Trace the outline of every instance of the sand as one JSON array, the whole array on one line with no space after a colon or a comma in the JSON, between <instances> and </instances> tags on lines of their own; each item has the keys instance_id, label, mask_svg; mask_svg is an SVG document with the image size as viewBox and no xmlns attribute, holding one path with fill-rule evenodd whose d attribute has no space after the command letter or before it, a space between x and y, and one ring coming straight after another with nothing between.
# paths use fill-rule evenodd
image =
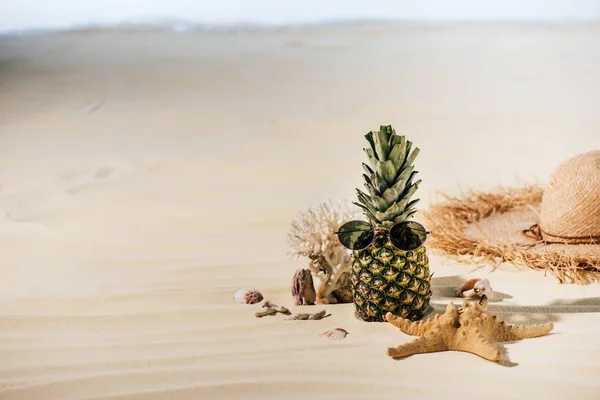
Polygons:
<instances>
[{"instance_id":1,"label":"sand","mask_svg":"<svg viewBox=\"0 0 600 400\"><path fill-rule=\"evenodd\" d=\"M425 208L438 192L546 180L558 162L580 152L600 148L600 25L568 26L322 27L241 33L172 33L156 30L88 31L0 40L0 400L39 399L466 399L600 399L600 285L561 285L551 276L506 266L496 271L485 265L459 265L441 255L431 255L436 305L452 302L452 289L468 277L487 276L500 297L492 305L502 317L521 324L553 320L556 328L551 336L502 345L506 360L498 365L466 353L448 352L415 356L396 362L385 355L386 348L412 339L388 324L363 323L354 318L351 304L294 308L289 288L295 270L306 265L305 259L290 259L285 239L291 219L312 204L329 198L354 197L354 187L361 187L363 134L381 124L393 124L422 150L416 162L423 182L420 197ZM257 286L267 298L297 311L326 309L332 316L320 321L285 321L283 316L255 319L256 306L235 304L232 293L243 286ZM336 326L351 332L343 341L326 341L318 334Z\"/></svg>"}]
</instances>

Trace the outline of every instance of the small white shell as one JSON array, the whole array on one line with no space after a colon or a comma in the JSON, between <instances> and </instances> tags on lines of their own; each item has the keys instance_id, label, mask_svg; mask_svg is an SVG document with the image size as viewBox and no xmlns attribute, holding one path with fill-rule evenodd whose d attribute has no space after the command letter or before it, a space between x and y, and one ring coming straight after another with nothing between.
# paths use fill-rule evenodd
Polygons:
<instances>
[{"instance_id":1,"label":"small white shell","mask_svg":"<svg viewBox=\"0 0 600 400\"><path fill-rule=\"evenodd\" d=\"M347 331L341 328L336 328L329 330L322 333L321 336L329 340L340 340L345 338L348 333Z\"/></svg>"},{"instance_id":2,"label":"small white shell","mask_svg":"<svg viewBox=\"0 0 600 400\"><path fill-rule=\"evenodd\" d=\"M484 278L482 279L476 283L474 289L476 289L478 294L480 295L485 294L490 298L493 292L490 282L487 278Z\"/></svg>"},{"instance_id":3,"label":"small white shell","mask_svg":"<svg viewBox=\"0 0 600 400\"><path fill-rule=\"evenodd\" d=\"M239 303L244 304L254 304L259 302L263 300L263 296L257 289L253 288L242 288L237 291L233 296L235 300Z\"/></svg>"},{"instance_id":4,"label":"small white shell","mask_svg":"<svg viewBox=\"0 0 600 400\"><path fill-rule=\"evenodd\" d=\"M457 292L457 296L462 297L480 297L484 295L489 298L491 298L493 294L493 290L491 286L490 281L486 278L473 278L463 283Z\"/></svg>"}]
</instances>

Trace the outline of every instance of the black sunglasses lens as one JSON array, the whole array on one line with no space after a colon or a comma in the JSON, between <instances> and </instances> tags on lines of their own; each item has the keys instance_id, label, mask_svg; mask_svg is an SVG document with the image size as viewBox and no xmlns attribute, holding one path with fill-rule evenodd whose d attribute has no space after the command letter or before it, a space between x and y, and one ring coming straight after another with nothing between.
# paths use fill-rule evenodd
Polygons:
<instances>
[{"instance_id":1,"label":"black sunglasses lens","mask_svg":"<svg viewBox=\"0 0 600 400\"><path fill-rule=\"evenodd\" d=\"M356 220L358 221L349 221L340 227L337 233L339 240L343 246L351 250L360 250L369 246L373 240L374 236L374 232L370 224L366 222Z\"/></svg>"},{"instance_id":2,"label":"black sunglasses lens","mask_svg":"<svg viewBox=\"0 0 600 400\"><path fill-rule=\"evenodd\" d=\"M419 248L425 241L427 236L427 230L420 224L413 221L406 221L394 225L390 230L390 240L393 245L399 249L409 251Z\"/></svg>"}]
</instances>

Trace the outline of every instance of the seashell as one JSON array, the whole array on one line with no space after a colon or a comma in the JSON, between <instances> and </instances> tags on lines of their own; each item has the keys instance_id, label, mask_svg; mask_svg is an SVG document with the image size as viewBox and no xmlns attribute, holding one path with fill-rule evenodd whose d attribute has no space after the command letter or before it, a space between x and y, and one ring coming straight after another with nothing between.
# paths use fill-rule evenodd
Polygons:
<instances>
[{"instance_id":1,"label":"seashell","mask_svg":"<svg viewBox=\"0 0 600 400\"><path fill-rule=\"evenodd\" d=\"M235 293L233 297L238 303L245 304L254 304L259 302L263 300L263 296L257 289L253 288L244 288L239 290Z\"/></svg>"},{"instance_id":2,"label":"seashell","mask_svg":"<svg viewBox=\"0 0 600 400\"><path fill-rule=\"evenodd\" d=\"M322 333L321 336L329 340L340 340L345 338L348 333L347 331L341 328L336 328L329 330Z\"/></svg>"},{"instance_id":3,"label":"seashell","mask_svg":"<svg viewBox=\"0 0 600 400\"><path fill-rule=\"evenodd\" d=\"M484 295L488 298L492 298L493 291L490 282L487 278L474 278L467 281L461 285L456 294L459 297L481 297Z\"/></svg>"}]
</instances>

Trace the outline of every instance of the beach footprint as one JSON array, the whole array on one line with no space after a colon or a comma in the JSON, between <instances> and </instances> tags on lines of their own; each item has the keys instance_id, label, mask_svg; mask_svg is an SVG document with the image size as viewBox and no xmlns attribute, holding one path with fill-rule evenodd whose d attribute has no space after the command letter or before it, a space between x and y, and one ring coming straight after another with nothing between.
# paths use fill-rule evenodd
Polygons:
<instances>
[{"instance_id":1,"label":"beach footprint","mask_svg":"<svg viewBox=\"0 0 600 400\"><path fill-rule=\"evenodd\" d=\"M94 172L93 176L97 179L104 179L109 177L115 170L113 167L107 166L103 166L105 167L101 167Z\"/></svg>"},{"instance_id":2,"label":"beach footprint","mask_svg":"<svg viewBox=\"0 0 600 400\"><path fill-rule=\"evenodd\" d=\"M58 182L63 186L63 190L70 195L76 195L94 188L101 185L119 178L131 172L132 166L126 163L105 163L96 167L85 169L72 170L58 176Z\"/></svg>"}]
</instances>

